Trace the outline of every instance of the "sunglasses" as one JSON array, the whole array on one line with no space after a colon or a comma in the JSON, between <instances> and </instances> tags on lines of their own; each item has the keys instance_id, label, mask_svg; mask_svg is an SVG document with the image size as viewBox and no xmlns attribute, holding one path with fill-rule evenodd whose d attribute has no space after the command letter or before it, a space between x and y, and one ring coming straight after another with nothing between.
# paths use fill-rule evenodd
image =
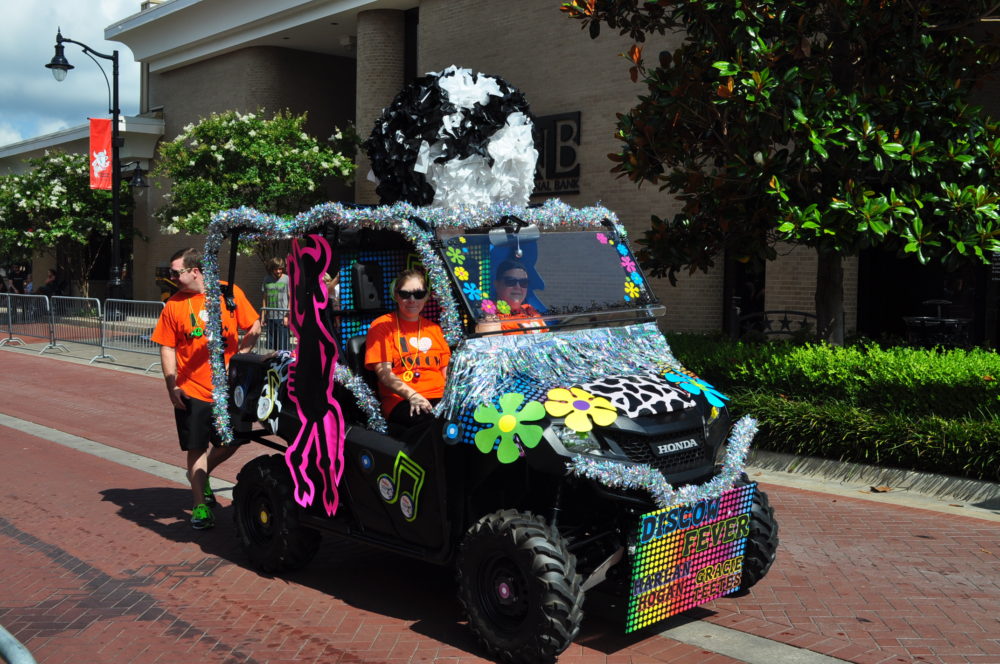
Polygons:
<instances>
[{"instance_id":1,"label":"sunglasses","mask_svg":"<svg viewBox=\"0 0 1000 664\"><path fill-rule=\"evenodd\" d=\"M183 268L180 270L176 270L172 269L168 272L171 278L178 278L182 274L192 271L197 268L190 267L192 268Z\"/></svg>"},{"instance_id":2,"label":"sunglasses","mask_svg":"<svg viewBox=\"0 0 1000 664\"><path fill-rule=\"evenodd\" d=\"M526 278L520 278L508 277L504 276L502 280L505 286L510 287L519 286L522 288L528 288L530 279Z\"/></svg>"},{"instance_id":3,"label":"sunglasses","mask_svg":"<svg viewBox=\"0 0 1000 664\"><path fill-rule=\"evenodd\" d=\"M428 291L424 289L410 291L408 290L397 290L396 292L400 299L404 299L423 300L427 295Z\"/></svg>"}]
</instances>

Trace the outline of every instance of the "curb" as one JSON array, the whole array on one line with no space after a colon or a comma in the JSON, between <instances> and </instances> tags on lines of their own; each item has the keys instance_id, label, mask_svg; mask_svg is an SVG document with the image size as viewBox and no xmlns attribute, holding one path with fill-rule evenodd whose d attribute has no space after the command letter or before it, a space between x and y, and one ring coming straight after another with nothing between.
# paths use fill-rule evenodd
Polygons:
<instances>
[{"instance_id":1,"label":"curb","mask_svg":"<svg viewBox=\"0 0 1000 664\"><path fill-rule=\"evenodd\" d=\"M863 464L751 449L748 460L748 465L765 470L785 472L797 475L869 486L886 486L934 498L968 503L976 507L989 510L1000 510L1000 483L922 472L874 466Z\"/></svg>"}]
</instances>

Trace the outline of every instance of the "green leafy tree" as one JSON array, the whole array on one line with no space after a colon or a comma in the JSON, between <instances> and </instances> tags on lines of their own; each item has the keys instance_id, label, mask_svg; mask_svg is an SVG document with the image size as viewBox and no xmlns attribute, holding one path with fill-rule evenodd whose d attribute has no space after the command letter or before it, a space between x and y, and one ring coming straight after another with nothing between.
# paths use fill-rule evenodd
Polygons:
<instances>
[{"instance_id":1,"label":"green leafy tree","mask_svg":"<svg viewBox=\"0 0 1000 664\"><path fill-rule=\"evenodd\" d=\"M281 111L268 120L260 112L243 114L235 111L227 111L186 126L175 139L161 144L155 175L167 176L172 182L172 190L167 196L167 203L156 213L165 232L204 233L213 214L221 210L243 206L278 215L292 215L325 200L324 181L330 177L347 181L352 176L355 166L352 160L333 147L321 144L304 130L305 116Z\"/></svg>"},{"instance_id":2,"label":"green leafy tree","mask_svg":"<svg viewBox=\"0 0 1000 664\"><path fill-rule=\"evenodd\" d=\"M874 245L889 248L922 261L940 260L952 268L967 260L987 261L986 252L999 249L997 164L1000 157L1000 127L969 100L974 85L999 61L997 43L979 26L998 6L990 0L572 0L560 7L597 37L603 24L636 41L627 54L632 79L647 87L634 108L619 116L618 135L623 144L611 170L638 183L649 182L680 198L682 210L670 218L653 217L639 256L655 275L673 278L679 270L706 270L723 251L753 263L773 259L777 240L810 247L818 252L816 307L820 330L834 343L843 340L842 258ZM681 44L647 64L641 50L647 34L681 33Z\"/></svg>"},{"instance_id":3,"label":"green leafy tree","mask_svg":"<svg viewBox=\"0 0 1000 664\"><path fill-rule=\"evenodd\" d=\"M22 174L8 175L0 178L0 254L21 259L38 251L51 253L59 258L59 266L84 296L88 296L91 273L103 247L111 243L112 191L90 189L88 154L69 154L52 150L41 157L28 160L29 170ZM132 213L132 200L127 183L122 182L120 215L126 218Z\"/></svg>"}]
</instances>

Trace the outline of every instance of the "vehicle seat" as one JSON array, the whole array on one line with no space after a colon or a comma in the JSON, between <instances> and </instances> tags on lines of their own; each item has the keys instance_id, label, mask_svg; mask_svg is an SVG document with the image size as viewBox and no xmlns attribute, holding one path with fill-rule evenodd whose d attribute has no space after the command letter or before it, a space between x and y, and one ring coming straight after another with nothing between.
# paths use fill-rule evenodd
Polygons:
<instances>
[{"instance_id":1,"label":"vehicle seat","mask_svg":"<svg viewBox=\"0 0 1000 664\"><path fill-rule=\"evenodd\" d=\"M377 388L378 382L376 374L365 367L365 349L366 335L358 335L352 337L348 340L346 353L347 365L355 374L363 378L368 384L376 395L378 393Z\"/></svg>"}]
</instances>

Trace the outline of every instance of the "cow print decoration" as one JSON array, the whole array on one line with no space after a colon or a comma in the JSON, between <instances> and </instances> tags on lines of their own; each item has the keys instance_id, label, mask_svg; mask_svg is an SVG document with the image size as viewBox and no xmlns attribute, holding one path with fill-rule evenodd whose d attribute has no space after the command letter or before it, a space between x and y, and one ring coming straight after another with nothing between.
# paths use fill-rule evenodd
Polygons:
<instances>
[{"instance_id":1,"label":"cow print decoration","mask_svg":"<svg viewBox=\"0 0 1000 664\"><path fill-rule=\"evenodd\" d=\"M523 94L502 79L451 66L443 71L422 76L405 88L383 112L363 147L369 157L381 202L387 204L404 201L416 206L453 207L459 205L482 205L503 201L525 207L534 185L534 172L538 154L534 147L532 118Z\"/></svg>"},{"instance_id":2,"label":"cow print decoration","mask_svg":"<svg viewBox=\"0 0 1000 664\"><path fill-rule=\"evenodd\" d=\"M672 386L658 376L652 375L617 376L605 378L580 385L583 390L606 398L627 417L662 414L678 411L695 406L695 402L689 393Z\"/></svg>"}]
</instances>

